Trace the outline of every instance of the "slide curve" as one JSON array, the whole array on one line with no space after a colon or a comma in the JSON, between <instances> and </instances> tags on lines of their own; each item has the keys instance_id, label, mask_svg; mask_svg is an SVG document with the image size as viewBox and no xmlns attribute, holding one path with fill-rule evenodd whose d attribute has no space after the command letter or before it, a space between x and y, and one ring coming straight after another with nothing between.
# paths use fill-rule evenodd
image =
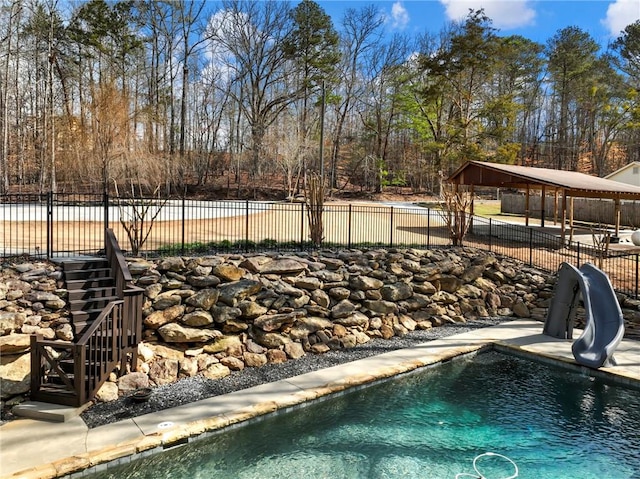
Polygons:
<instances>
[{"instance_id":1,"label":"slide curve","mask_svg":"<svg viewBox=\"0 0 640 479\"><path fill-rule=\"evenodd\" d=\"M567 263L562 263L559 269L554 293L545 322L543 334L563 339L571 339L577 304L581 295L585 312L585 327L582 334L572 345L572 353L579 364L594 368L613 364L613 353L624 336L624 318L612 285L606 274L591 263L586 263L579 269Z\"/></svg>"}]
</instances>

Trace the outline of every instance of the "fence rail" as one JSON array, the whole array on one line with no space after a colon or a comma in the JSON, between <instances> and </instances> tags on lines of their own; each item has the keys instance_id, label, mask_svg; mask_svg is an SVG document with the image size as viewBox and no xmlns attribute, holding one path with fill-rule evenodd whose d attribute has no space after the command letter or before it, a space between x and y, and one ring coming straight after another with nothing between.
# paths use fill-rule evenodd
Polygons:
<instances>
[{"instance_id":1,"label":"fence rail","mask_svg":"<svg viewBox=\"0 0 640 479\"><path fill-rule=\"evenodd\" d=\"M128 249L128 232L149 233L138 253L144 255L195 254L261 251L288 251L313 249L309 234L308 207L303 203L235 201L209 201L174 198L165 199L149 198L135 200L97 195L48 194L39 195L0 195L0 257L23 255L51 258L103 253L105 228L111 228L124 249ZM466 245L520 259L527 264L554 273L564 261L578 266L588 261L597 265L607 273L617 291L639 297L639 253L610 253L604 256L593 246L573 241L563 243L559 237L537 229L474 216L471 229L465 240ZM324 234L322 247L411 247L424 248L445 247L451 244L447 227L438 210L411 206L378 206L326 203L323 212Z\"/></svg>"}]
</instances>

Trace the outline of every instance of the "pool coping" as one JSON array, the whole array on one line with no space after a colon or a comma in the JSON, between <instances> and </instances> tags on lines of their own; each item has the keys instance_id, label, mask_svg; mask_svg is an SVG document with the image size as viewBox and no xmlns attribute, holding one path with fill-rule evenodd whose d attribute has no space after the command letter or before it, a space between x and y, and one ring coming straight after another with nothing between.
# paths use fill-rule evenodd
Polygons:
<instances>
[{"instance_id":1,"label":"pool coping","mask_svg":"<svg viewBox=\"0 0 640 479\"><path fill-rule=\"evenodd\" d=\"M224 428L353 388L369 384L470 353L492 348L527 356L581 370L586 374L602 376L627 386L640 388L640 341L624 340L614 355L617 365L594 370L577 365L571 352L571 340L563 340L542 335L542 322L528 320L515 320L427 342L409 348L396 350L219 396L89 429L79 416L63 423L53 423L27 419L17 419L0 427L0 478L45 479L82 476L105 470L109 467L163 451L215 433Z\"/></svg>"}]
</instances>

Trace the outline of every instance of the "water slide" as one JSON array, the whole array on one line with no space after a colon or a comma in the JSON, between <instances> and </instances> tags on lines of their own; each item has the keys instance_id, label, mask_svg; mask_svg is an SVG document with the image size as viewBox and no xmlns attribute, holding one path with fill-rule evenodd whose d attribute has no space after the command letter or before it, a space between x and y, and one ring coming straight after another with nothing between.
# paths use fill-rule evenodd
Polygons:
<instances>
[{"instance_id":1,"label":"water slide","mask_svg":"<svg viewBox=\"0 0 640 479\"><path fill-rule=\"evenodd\" d=\"M621 309L610 280L605 273L590 263L586 263L579 269L567 263L562 263L558 272L554 294L546 317L543 334L562 339L572 339L573 326L578 302L582 297L585 314L585 327L582 334L572 345L572 350L575 360L580 364L593 368L615 364L612 355L624 336L624 321Z\"/></svg>"}]
</instances>

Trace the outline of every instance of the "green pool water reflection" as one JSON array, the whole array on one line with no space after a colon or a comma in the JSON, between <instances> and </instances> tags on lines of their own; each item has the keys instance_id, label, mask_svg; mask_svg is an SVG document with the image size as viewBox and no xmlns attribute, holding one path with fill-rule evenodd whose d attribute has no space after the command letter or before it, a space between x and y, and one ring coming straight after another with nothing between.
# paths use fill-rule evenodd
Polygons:
<instances>
[{"instance_id":1,"label":"green pool water reflection","mask_svg":"<svg viewBox=\"0 0 640 479\"><path fill-rule=\"evenodd\" d=\"M280 413L242 427L237 427L182 447L116 467L92 478L256 478L328 478L332 479L383 478L454 478L461 473L474 473L473 459L487 450L505 456L517 463L519 478L542 479L640 479L640 392L566 370L495 352L489 352L470 358L459 359L406 376L308 405L286 413ZM504 479L514 474L514 466L497 456L479 460L480 472L488 479Z\"/></svg>"}]
</instances>

